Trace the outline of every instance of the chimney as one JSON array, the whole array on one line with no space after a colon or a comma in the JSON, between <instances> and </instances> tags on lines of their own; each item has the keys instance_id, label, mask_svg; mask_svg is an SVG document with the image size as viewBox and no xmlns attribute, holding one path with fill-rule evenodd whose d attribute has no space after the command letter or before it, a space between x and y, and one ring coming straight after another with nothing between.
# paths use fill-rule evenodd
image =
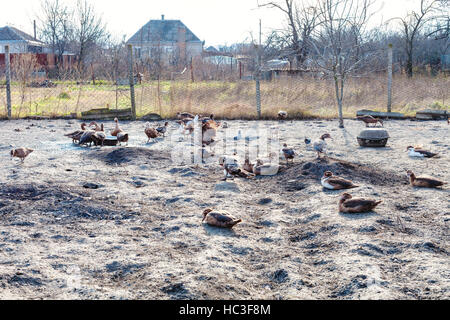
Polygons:
<instances>
[{"instance_id":1,"label":"chimney","mask_svg":"<svg viewBox=\"0 0 450 320\"><path fill-rule=\"evenodd\" d=\"M36 24L36 20L33 21L34 29L34 39L37 40Z\"/></svg>"},{"instance_id":2,"label":"chimney","mask_svg":"<svg viewBox=\"0 0 450 320\"><path fill-rule=\"evenodd\" d=\"M165 17L164 13L162 16L161 14L161 20L164 21Z\"/></svg>"}]
</instances>

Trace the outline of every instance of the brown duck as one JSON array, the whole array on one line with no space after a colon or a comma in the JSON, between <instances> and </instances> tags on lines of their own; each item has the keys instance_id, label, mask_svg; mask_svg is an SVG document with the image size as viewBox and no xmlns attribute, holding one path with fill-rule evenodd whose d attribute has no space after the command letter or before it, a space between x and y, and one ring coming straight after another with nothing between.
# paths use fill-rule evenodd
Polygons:
<instances>
[{"instance_id":1,"label":"brown duck","mask_svg":"<svg viewBox=\"0 0 450 320\"><path fill-rule=\"evenodd\" d=\"M16 157L20 159L23 163L25 161L23 160L35 150L28 148L18 148L10 151L12 152L10 153L12 158Z\"/></svg>"},{"instance_id":2,"label":"brown duck","mask_svg":"<svg viewBox=\"0 0 450 320\"><path fill-rule=\"evenodd\" d=\"M420 177L416 177L414 173L410 170L407 171L407 176L409 177L411 185L416 187L431 188L436 188L441 187L447 183L436 179L434 178Z\"/></svg>"},{"instance_id":3,"label":"brown duck","mask_svg":"<svg viewBox=\"0 0 450 320\"><path fill-rule=\"evenodd\" d=\"M360 187L358 186L353 184L353 182L333 175L333 173L327 170L321 180L321 183L324 188L331 190L335 190L350 189Z\"/></svg>"},{"instance_id":4,"label":"brown duck","mask_svg":"<svg viewBox=\"0 0 450 320\"><path fill-rule=\"evenodd\" d=\"M295 152L292 148L288 148L288 145L284 143L282 151L286 160L287 164L290 159L293 163L294 161L295 156Z\"/></svg>"},{"instance_id":5,"label":"brown duck","mask_svg":"<svg viewBox=\"0 0 450 320\"><path fill-rule=\"evenodd\" d=\"M366 125L366 127L369 127L369 124L375 124L380 123L382 127L383 125L384 127L383 121L380 119L374 118L373 116L367 115L365 116L361 116L357 117L358 120L363 121Z\"/></svg>"},{"instance_id":6,"label":"brown duck","mask_svg":"<svg viewBox=\"0 0 450 320\"><path fill-rule=\"evenodd\" d=\"M238 219L227 213L223 212L224 213L215 212L214 210L210 209L206 209L203 213L203 218L202 222L206 222L208 225L221 228L226 228L230 229L234 227L236 225L242 222L242 220Z\"/></svg>"},{"instance_id":7,"label":"brown duck","mask_svg":"<svg viewBox=\"0 0 450 320\"><path fill-rule=\"evenodd\" d=\"M160 135L160 134L156 129L152 128L149 122L147 122L146 125L145 131L144 131L148 138L148 142L146 143L149 143L151 139L155 139L159 137Z\"/></svg>"},{"instance_id":8,"label":"brown duck","mask_svg":"<svg viewBox=\"0 0 450 320\"><path fill-rule=\"evenodd\" d=\"M378 201L370 199L358 198L353 199L351 195L345 192L341 197L339 204L339 209L341 213L362 213L369 212L376 208L383 201Z\"/></svg>"}]
</instances>

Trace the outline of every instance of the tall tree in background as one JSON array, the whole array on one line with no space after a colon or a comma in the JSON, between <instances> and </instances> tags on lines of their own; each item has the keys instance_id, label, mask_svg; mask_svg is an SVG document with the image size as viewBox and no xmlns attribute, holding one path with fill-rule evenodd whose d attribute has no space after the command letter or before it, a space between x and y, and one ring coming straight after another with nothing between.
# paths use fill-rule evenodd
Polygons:
<instances>
[{"instance_id":1,"label":"tall tree in background","mask_svg":"<svg viewBox=\"0 0 450 320\"><path fill-rule=\"evenodd\" d=\"M76 10L74 28L74 39L78 48L78 65L80 70L83 70L87 54L91 48L99 44L102 40L106 39L108 34L106 30L106 26L103 22L101 17L97 15L93 6L88 3L87 0L78 0Z\"/></svg>"},{"instance_id":2,"label":"tall tree in background","mask_svg":"<svg viewBox=\"0 0 450 320\"><path fill-rule=\"evenodd\" d=\"M287 44L286 49L286 55L294 57L297 68L303 65L307 58L310 50L309 46L311 34L317 25L317 14L315 6L312 4L315 2L303 1L299 2L295 0L285 0L281 1L274 1L263 3L258 2L258 6L278 9L280 11L285 15L288 23L288 30L285 29L284 36L278 38L283 38Z\"/></svg>"},{"instance_id":3,"label":"tall tree in background","mask_svg":"<svg viewBox=\"0 0 450 320\"><path fill-rule=\"evenodd\" d=\"M331 77L334 83L339 115L339 127L344 129L343 112L343 105L345 82L348 77L358 71L371 56L370 52L363 52L364 43L366 39L367 23L372 15L370 10L375 0L319 0L317 6L317 12L320 25L315 31L311 40L311 45L314 50L314 63L316 67L326 75Z\"/></svg>"},{"instance_id":4,"label":"tall tree in background","mask_svg":"<svg viewBox=\"0 0 450 320\"><path fill-rule=\"evenodd\" d=\"M414 52L417 39L419 37L424 26L433 19L437 18L436 14L440 5L447 3L447 1L437 0L420 0L420 9L411 11L406 17L399 17L391 19L400 21L403 39L404 41L404 50L406 54L406 70L407 76L411 78L413 75L413 64Z\"/></svg>"},{"instance_id":5,"label":"tall tree in background","mask_svg":"<svg viewBox=\"0 0 450 320\"><path fill-rule=\"evenodd\" d=\"M40 33L42 39L51 45L53 54L58 55L58 61L57 68L62 61L64 53L68 47L73 35L73 30L71 22L71 10L65 5L58 0L43 0L41 3L41 14L37 16L40 24Z\"/></svg>"}]
</instances>

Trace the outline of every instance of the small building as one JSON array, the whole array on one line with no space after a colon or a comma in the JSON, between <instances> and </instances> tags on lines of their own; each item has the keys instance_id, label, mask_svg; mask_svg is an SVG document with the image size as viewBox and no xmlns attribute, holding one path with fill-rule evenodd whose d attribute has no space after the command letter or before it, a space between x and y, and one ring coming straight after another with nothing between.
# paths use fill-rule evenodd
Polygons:
<instances>
[{"instance_id":1,"label":"small building","mask_svg":"<svg viewBox=\"0 0 450 320\"><path fill-rule=\"evenodd\" d=\"M5 53L4 49L5 45L9 45L11 54L34 53L36 54L41 53L50 53L50 51L46 44L32 36L16 28L10 26L6 26L0 29L0 53Z\"/></svg>"},{"instance_id":2,"label":"small building","mask_svg":"<svg viewBox=\"0 0 450 320\"><path fill-rule=\"evenodd\" d=\"M134 47L134 53L137 59L144 59L148 57L154 60L159 58L163 64L176 65L184 65L193 57L201 56L203 51L204 42L199 39L184 23L179 20L166 20L162 14L161 20L151 20L126 42Z\"/></svg>"}]
</instances>

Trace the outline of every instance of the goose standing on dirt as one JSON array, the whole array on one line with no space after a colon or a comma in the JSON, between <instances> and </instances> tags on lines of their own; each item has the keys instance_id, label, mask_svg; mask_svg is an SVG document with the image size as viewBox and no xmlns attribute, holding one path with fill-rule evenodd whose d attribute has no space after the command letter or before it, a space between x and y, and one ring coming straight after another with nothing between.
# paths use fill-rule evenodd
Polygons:
<instances>
[{"instance_id":1,"label":"goose standing on dirt","mask_svg":"<svg viewBox=\"0 0 450 320\"><path fill-rule=\"evenodd\" d=\"M320 158L320 154L325 154L326 157L326 153L327 145L325 140L328 139L332 139L331 135L327 133L328 134L324 134L319 140L315 142L313 146L318 155L318 158Z\"/></svg>"},{"instance_id":2,"label":"goose standing on dirt","mask_svg":"<svg viewBox=\"0 0 450 320\"><path fill-rule=\"evenodd\" d=\"M409 146L408 145L407 150L409 157L426 158L430 158L434 157L438 155L437 153L433 153L424 149L411 146Z\"/></svg>"},{"instance_id":3,"label":"goose standing on dirt","mask_svg":"<svg viewBox=\"0 0 450 320\"><path fill-rule=\"evenodd\" d=\"M99 132L103 132L104 130L104 125L102 124L99 126L97 122L94 121L89 124L89 127L94 127L94 129L92 130Z\"/></svg>"},{"instance_id":4,"label":"goose standing on dirt","mask_svg":"<svg viewBox=\"0 0 450 320\"><path fill-rule=\"evenodd\" d=\"M407 176L409 177L411 186L427 188L436 188L441 187L447 183L434 178L422 177L416 177L414 173L410 170L407 171Z\"/></svg>"},{"instance_id":5,"label":"goose standing on dirt","mask_svg":"<svg viewBox=\"0 0 450 320\"><path fill-rule=\"evenodd\" d=\"M327 170L321 180L321 183L324 188L331 190L335 190L350 189L360 187L358 186L353 184L353 182L333 175L333 173Z\"/></svg>"},{"instance_id":6,"label":"goose standing on dirt","mask_svg":"<svg viewBox=\"0 0 450 320\"><path fill-rule=\"evenodd\" d=\"M353 199L351 195L345 192L341 197L339 203L339 211L342 213L364 213L369 212L375 209L383 201L378 201L370 199L361 198L357 198Z\"/></svg>"},{"instance_id":7,"label":"goose standing on dirt","mask_svg":"<svg viewBox=\"0 0 450 320\"><path fill-rule=\"evenodd\" d=\"M206 222L208 225L221 228L226 228L230 229L243 221L234 217L228 213L224 212L215 212L214 210L210 209L206 209L203 213L203 218L202 222Z\"/></svg>"},{"instance_id":8,"label":"goose standing on dirt","mask_svg":"<svg viewBox=\"0 0 450 320\"><path fill-rule=\"evenodd\" d=\"M120 126L119 123L118 118L116 118L114 119L115 125L115 129L111 132L111 136L113 136L117 137L117 135L119 132L123 132L123 131Z\"/></svg>"},{"instance_id":9,"label":"goose standing on dirt","mask_svg":"<svg viewBox=\"0 0 450 320\"><path fill-rule=\"evenodd\" d=\"M286 144L283 145L284 148L282 150L283 153L287 163L288 165L288 160L291 160L293 164L295 156L295 152L292 148L288 148L288 145Z\"/></svg>"},{"instance_id":10,"label":"goose standing on dirt","mask_svg":"<svg viewBox=\"0 0 450 320\"><path fill-rule=\"evenodd\" d=\"M64 136L71 138L74 144L77 141L79 141L86 130L87 123L82 123L81 126L81 130L78 130L69 134L67 134Z\"/></svg>"},{"instance_id":11,"label":"goose standing on dirt","mask_svg":"<svg viewBox=\"0 0 450 320\"><path fill-rule=\"evenodd\" d=\"M148 122L146 123L145 134L147 135L148 139L147 143L151 143L150 142L151 139L155 139L159 137L160 135L160 134L156 129L152 128L150 123Z\"/></svg>"},{"instance_id":12,"label":"goose standing on dirt","mask_svg":"<svg viewBox=\"0 0 450 320\"><path fill-rule=\"evenodd\" d=\"M21 162L24 162L25 158L29 156L34 150L29 148L25 148L21 147L22 148L17 148L11 151L10 153L12 158L16 157L17 158L21 159Z\"/></svg>"},{"instance_id":13,"label":"goose standing on dirt","mask_svg":"<svg viewBox=\"0 0 450 320\"><path fill-rule=\"evenodd\" d=\"M363 121L366 125L366 127L369 127L369 124L375 124L380 123L382 127L384 126L383 121L380 119L372 117L374 116L367 115L365 116L361 116L357 117L358 120Z\"/></svg>"}]
</instances>

